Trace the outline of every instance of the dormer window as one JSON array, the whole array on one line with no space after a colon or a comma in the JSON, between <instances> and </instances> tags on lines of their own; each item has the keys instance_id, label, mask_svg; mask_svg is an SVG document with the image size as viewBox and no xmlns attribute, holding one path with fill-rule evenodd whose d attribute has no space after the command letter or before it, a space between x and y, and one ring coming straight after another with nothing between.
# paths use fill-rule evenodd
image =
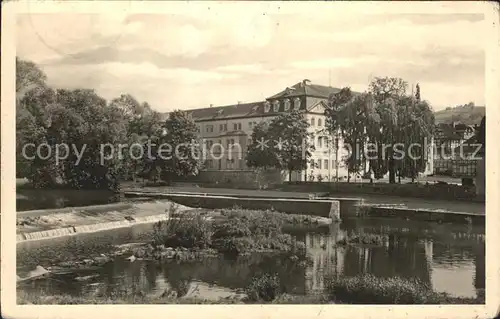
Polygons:
<instances>
[{"instance_id":1,"label":"dormer window","mask_svg":"<svg viewBox=\"0 0 500 319\"><path fill-rule=\"evenodd\" d=\"M289 111L290 107L290 101L289 99L285 99L284 104L284 109L285 111Z\"/></svg>"},{"instance_id":2,"label":"dormer window","mask_svg":"<svg viewBox=\"0 0 500 319\"><path fill-rule=\"evenodd\" d=\"M264 105L264 109L265 113L268 113L270 110L271 106L270 102L266 101Z\"/></svg>"},{"instance_id":3,"label":"dormer window","mask_svg":"<svg viewBox=\"0 0 500 319\"><path fill-rule=\"evenodd\" d=\"M294 99L294 110L299 110L300 108L300 100L298 97Z\"/></svg>"},{"instance_id":4,"label":"dormer window","mask_svg":"<svg viewBox=\"0 0 500 319\"><path fill-rule=\"evenodd\" d=\"M273 103L273 110L274 112L278 112L279 110L279 101L275 100Z\"/></svg>"}]
</instances>

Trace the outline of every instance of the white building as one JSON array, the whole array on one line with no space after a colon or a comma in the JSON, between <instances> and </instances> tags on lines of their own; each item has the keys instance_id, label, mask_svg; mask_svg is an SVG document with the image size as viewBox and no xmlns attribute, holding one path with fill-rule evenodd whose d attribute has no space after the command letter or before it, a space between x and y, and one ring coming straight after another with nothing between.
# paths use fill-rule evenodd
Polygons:
<instances>
[{"instance_id":1,"label":"white building","mask_svg":"<svg viewBox=\"0 0 500 319\"><path fill-rule=\"evenodd\" d=\"M254 126L263 121L270 121L279 114L296 110L302 111L305 117L310 124L310 129L314 134L314 144L316 149L311 158L316 165L315 169L310 167L305 171L294 173L291 179L297 181L310 180L312 175L317 182L317 179L332 180L337 176L340 178L347 177L347 171L341 159L347 154L343 147L341 139L338 143L338 153L335 148L335 142L325 131L326 120L324 112L329 96L340 91L340 89L326 86L311 84L308 80L304 80L262 101L250 103L240 103L233 105L203 108L188 111L198 127L200 139L205 141L206 148L211 150L211 156L206 159L203 170L208 171L249 171L245 160L248 146ZM222 152L218 145L222 145Z\"/></svg>"}]
</instances>

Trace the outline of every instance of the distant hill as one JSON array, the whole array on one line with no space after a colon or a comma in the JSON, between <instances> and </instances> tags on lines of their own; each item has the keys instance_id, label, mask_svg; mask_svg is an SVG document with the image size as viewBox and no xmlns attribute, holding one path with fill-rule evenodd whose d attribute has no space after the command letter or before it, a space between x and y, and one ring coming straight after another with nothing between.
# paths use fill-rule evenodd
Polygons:
<instances>
[{"instance_id":1,"label":"distant hill","mask_svg":"<svg viewBox=\"0 0 500 319\"><path fill-rule=\"evenodd\" d=\"M485 106L476 106L472 103L468 104L454 107L449 107L444 110L439 111L435 112L435 116L436 124L443 123L451 123L455 121L458 121L468 125L480 124L482 117L485 116Z\"/></svg>"}]
</instances>

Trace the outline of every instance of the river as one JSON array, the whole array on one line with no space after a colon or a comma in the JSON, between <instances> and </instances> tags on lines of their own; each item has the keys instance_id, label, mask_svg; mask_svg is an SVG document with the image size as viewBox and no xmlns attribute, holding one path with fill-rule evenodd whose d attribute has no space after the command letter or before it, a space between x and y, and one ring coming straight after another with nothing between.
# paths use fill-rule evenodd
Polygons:
<instances>
[{"instance_id":1,"label":"river","mask_svg":"<svg viewBox=\"0 0 500 319\"><path fill-rule=\"evenodd\" d=\"M111 295L121 291L141 291L147 295L161 295L168 287L186 295L197 294L203 297L218 296L240 291L247 286L255 275L266 273L277 273L285 292L300 295L314 294L322 291L328 276L351 276L363 273L371 273L380 277L397 276L419 279L431 285L435 291L449 293L456 296L474 297L485 288L485 247L484 228L382 219L348 220L338 225L312 229L291 229L290 233L305 244L312 261L311 265L299 267L288 260L268 254L256 254L236 258L222 257L189 262L140 260L129 262L125 256L119 257L101 267L78 275L90 279L82 281L75 279L75 275L32 281L18 285L18 291L40 295L65 295L80 296ZM134 227L48 240L17 243L17 275L21 277L38 265L49 267L56 262L85 257L94 253L108 253L114 245L147 241L151 235L152 225L139 225ZM373 247L337 246L336 242L352 230L359 232L382 234L387 239L385 245Z\"/></svg>"}]
</instances>

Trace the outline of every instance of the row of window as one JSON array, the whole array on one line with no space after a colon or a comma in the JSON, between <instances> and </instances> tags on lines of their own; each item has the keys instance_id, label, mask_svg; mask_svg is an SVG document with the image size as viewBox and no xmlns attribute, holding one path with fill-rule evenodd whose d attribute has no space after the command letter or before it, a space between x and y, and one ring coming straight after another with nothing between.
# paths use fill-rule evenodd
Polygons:
<instances>
[{"instance_id":1,"label":"row of window","mask_svg":"<svg viewBox=\"0 0 500 319\"><path fill-rule=\"evenodd\" d=\"M322 119L320 118L318 118L317 125L318 127L322 127L323 125ZM316 123L315 118L311 118L310 121L310 125L312 126L316 126Z\"/></svg>"},{"instance_id":2,"label":"row of window","mask_svg":"<svg viewBox=\"0 0 500 319\"><path fill-rule=\"evenodd\" d=\"M212 124L207 124L205 127L206 133L213 133L214 131L215 126ZM219 124L219 132L227 132L228 130L228 125L226 124ZM237 131L242 129L242 124L240 123L233 123L233 131ZM200 132L200 127L198 127L198 132Z\"/></svg>"},{"instance_id":3,"label":"row of window","mask_svg":"<svg viewBox=\"0 0 500 319\"><path fill-rule=\"evenodd\" d=\"M300 105L301 103L300 98L296 97L293 101L293 106L294 110L298 110L300 109ZM272 101L273 112L279 112L280 105L280 101L276 100ZM282 102L284 102L284 109L285 111L289 111L291 107L291 103L290 99L286 99ZM269 112L271 108L271 104L268 100L264 104L264 109L265 113Z\"/></svg>"},{"instance_id":4,"label":"row of window","mask_svg":"<svg viewBox=\"0 0 500 319\"><path fill-rule=\"evenodd\" d=\"M330 160L326 159L322 160L323 159L319 159L315 161L313 159L314 164L314 168L321 169L329 169L329 166ZM332 169L336 168L336 160L331 160L331 167Z\"/></svg>"},{"instance_id":5,"label":"row of window","mask_svg":"<svg viewBox=\"0 0 500 319\"><path fill-rule=\"evenodd\" d=\"M226 165L225 168L227 169L242 168L244 167L244 163L242 159L224 159ZM326 159L322 160L323 159L319 159L314 162L314 167L310 167L313 169L323 169L328 170L329 168L330 160ZM205 163L206 168L211 169L216 169L214 168L222 169L222 160L218 160L208 159ZM334 169L336 168L336 161L331 159L331 168ZM215 165L218 164L218 168L217 165Z\"/></svg>"},{"instance_id":6,"label":"row of window","mask_svg":"<svg viewBox=\"0 0 500 319\"><path fill-rule=\"evenodd\" d=\"M229 170L234 169L243 169L244 167L244 160L240 159L225 159L225 164L226 164L224 168ZM209 159L205 161L205 168L210 169L223 169L222 164L222 160L215 160Z\"/></svg>"},{"instance_id":7,"label":"row of window","mask_svg":"<svg viewBox=\"0 0 500 319\"><path fill-rule=\"evenodd\" d=\"M228 149L231 148L232 145L235 145L235 140L233 139L229 139L226 141L226 145ZM206 147L207 149L211 149L213 147L214 143L214 141L212 140L206 140ZM218 142L219 148L222 144L222 140L218 140Z\"/></svg>"}]
</instances>

